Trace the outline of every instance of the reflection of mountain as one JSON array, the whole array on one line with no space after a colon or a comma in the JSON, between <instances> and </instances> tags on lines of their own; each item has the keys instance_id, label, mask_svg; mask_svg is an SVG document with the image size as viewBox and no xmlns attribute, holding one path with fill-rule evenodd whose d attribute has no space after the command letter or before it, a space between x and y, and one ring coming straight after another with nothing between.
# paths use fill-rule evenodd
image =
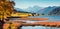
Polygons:
<instances>
[{"instance_id":1,"label":"reflection of mountain","mask_svg":"<svg viewBox=\"0 0 60 29\"><path fill-rule=\"evenodd\" d=\"M58 7L54 9L48 14L53 15L60 15L60 7Z\"/></svg>"}]
</instances>

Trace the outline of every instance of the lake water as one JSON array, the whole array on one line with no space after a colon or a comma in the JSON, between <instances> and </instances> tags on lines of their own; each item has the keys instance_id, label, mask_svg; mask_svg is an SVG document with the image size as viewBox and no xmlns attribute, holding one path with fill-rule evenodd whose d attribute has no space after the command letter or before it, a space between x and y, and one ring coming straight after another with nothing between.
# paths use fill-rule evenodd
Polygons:
<instances>
[{"instance_id":1,"label":"lake water","mask_svg":"<svg viewBox=\"0 0 60 29\"><path fill-rule=\"evenodd\" d=\"M27 17L30 18L47 18L49 19L45 21L60 21L60 16L33 16L31 17ZM35 27L29 26L24 26L20 29L50 29L52 28L50 27L38 26L33 26ZM59 29L60 29L60 28L54 27L53 26L52 29ZM30 22L37 22L35 21L25 21L29 23ZM17 19L16 17L15 19Z\"/></svg>"},{"instance_id":2,"label":"lake water","mask_svg":"<svg viewBox=\"0 0 60 29\"><path fill-rule=\"evenodd\" d=\"M28 18L47 18L50 19L46 21L60 21L60 16L33 16ZM50 27L38 26L33 27L31 26L23 26L22 29L60 29L60 28L54 27L50 28L52 27Z\"/></svg>"}]
</instances>

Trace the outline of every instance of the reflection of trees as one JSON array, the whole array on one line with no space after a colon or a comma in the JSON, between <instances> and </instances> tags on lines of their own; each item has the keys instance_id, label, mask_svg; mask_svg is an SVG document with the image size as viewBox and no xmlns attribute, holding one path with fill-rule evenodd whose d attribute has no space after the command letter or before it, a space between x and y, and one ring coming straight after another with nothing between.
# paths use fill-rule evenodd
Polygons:
<instances>
[{"instance_id":1,"label":"reflection of trees","mask_svg":"<svg viewBox=\"0 0 60 29\"><path fill-rule=\"evenodd\" d=\"M41 14L44 15L46 14Z\"/></svg>"}]
</instances>

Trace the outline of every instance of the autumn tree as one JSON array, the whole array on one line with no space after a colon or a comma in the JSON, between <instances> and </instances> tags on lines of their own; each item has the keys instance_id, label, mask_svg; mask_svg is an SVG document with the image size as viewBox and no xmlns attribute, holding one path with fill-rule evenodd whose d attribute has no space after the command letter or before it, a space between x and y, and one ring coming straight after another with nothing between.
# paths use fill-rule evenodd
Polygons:
<instances>
[{"instance_id":1,"label":"autumn tree","mask_svg":"<svg viewBox=\"0 0 60 29\"><path fill-rule=\"evenodd\" d=\"M15 5L14 1L6 0L0 0L0 18L4 18L3 17L5 18L9 16L11 15L9 14L12 14L14 10L14 5Z\"/></svg>"},{"instance_id":2,"label":"autumn tree","mask_svg":"<svg viewBox=\"0 0 60 29\"><path fill-rule=\"evenodd\" d=\"M11 15L14 11L14 5L15 5L14 1L8 0L0 0L0 25L1 23L0 29L3 29L2 26L3 28L4 20Z\"/></svg>"}]
</instances>

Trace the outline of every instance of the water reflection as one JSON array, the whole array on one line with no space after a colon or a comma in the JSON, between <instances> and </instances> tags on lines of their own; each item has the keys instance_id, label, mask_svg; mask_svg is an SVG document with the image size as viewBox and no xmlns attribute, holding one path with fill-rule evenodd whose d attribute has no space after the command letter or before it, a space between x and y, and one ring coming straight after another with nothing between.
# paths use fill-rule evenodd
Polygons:
<instances>
[{"instance_id":1,"label":"water reflection","mask_svg":"<svg viewBox=\"0 0 60 29\"><path fill-rule=\"evenodd\" d=\"M22 29L60 29L60 28L54 27L50 27L38 26L33 27L31 26L23 26Z\"/></svg>"},{"instance_id":2,"label":"water reflection","mask_svg":"<svg viewBox=\"0 0 60 29\"><path fill-rule=\"evenodd\" d=\"M60 21L60 16L33 16L28 18L48 18L49 20L47 21Z\"/></svg>"},{"instance_id":3,"label":"water reflection","mask_svg":"<svg viewBox=\"0 0 60 29\"><path fill-rule=\"evenodd\" d=\"M50 19L46 21L60 21L60 16L33 16L28 18L48 18ZM33 26L23 26L22 29L60 29L60 28L55 27L51 27L39 26L31 27ZM18 18L12 18L15 19L20 19ZM37 22L35 21L30 21L31 22ZM30 22L28 21L26 21L26 22Z\"/></svg>"},{"instance_id":4,"label":"water reflection","mask_svg":"<svg viewBox=\"0 0 60 29\"><path fill-rule=\"evenodd\" d=\"M22 29L45 29L45 27L41 26L34 26L36 27L28 26L23 26Z\"/></svg>"},{"instance_id":5,"label":"water reflection","mask_svg":"<svg viewBox=\"0 0 60 29\"><path fill-rule=\"evenodd\" d=\"M28 18L49 18L48 22L49 21L60 21L60 16L33 16ZM23 26L22 29L60 29L60 28L54 27L50 27L38 26L33 27L31 26L26 26L28 27Z\"/></svg>"}]
</instances>

